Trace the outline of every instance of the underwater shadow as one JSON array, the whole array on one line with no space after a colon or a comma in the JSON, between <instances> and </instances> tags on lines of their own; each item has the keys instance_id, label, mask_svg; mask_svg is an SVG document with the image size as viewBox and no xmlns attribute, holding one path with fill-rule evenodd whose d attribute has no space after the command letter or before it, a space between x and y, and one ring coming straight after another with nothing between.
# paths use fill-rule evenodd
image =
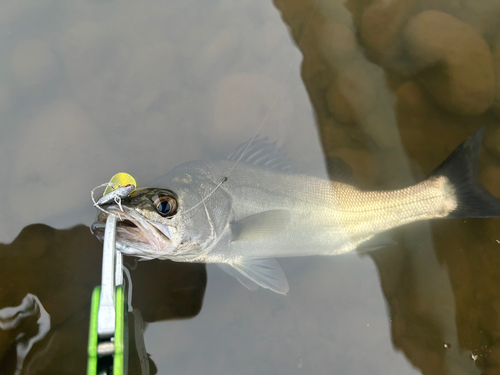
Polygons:
<instances>
[{"instance_id":1,"label":"underwater shadow","mask_svg":"<svg viewBox=\"0 0 500 375\"><path fill-rule=\"evenodd\" d=\"M42 224L34 224L24 228L11 244L0 244L0 263L2 267L0 274L0 366L2 374L15 374L20 350L33 345L27 352L22 367L22 374L81 374L85 372L87 361L87 347L91 297L94 287L100 284L102 255L102 245L90 232L88 227L81 225L65 230L58 230ZM127 267L134 266L130 271L133 283L132 302L135 313L139 309L143 324L165 320L192 318L200 312L206 287L206 270L204 264L187 264L164 261L137 262L125 257L124 262ZM139 356L136 349L134 331L139 332L131 328L129 338L130 356L128 373L141 373ZM156 367L149 357L150 374L156 374ZM130 312L129 321L135 321ZM43 330L47 331L45 336L39 334Z\"/></svg>"}]
</instances>

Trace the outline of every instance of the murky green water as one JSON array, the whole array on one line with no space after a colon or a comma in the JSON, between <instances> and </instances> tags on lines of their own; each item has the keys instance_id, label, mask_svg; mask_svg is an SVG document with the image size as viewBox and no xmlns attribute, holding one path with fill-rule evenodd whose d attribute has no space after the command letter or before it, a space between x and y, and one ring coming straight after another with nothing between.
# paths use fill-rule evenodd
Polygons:
<instances>
[{"instance_id":1,"label":"murky green water","mask_svg":"<svg viewBox=\"0 0 500 375\"><path fill-rule=\"evenodd\" d=\"M57 2L4 1L0 18L0 156L0 243L0 308L17 306L29 292L37 297L51 318L49 333L32 348L24 362L22 374L85 374L89 302L92 290L100 281L101 245L87 230L95 217L89 191L121 170L132 174L141 186L184 161L225 154L254 135L264 121L261 133L279 142L299 170L324 173L323 156L339 156L350 165L360 186L369 189L385 189L409 185L429 173L462 141L481 125L486 127L480 162L480 181L494 194L500 197L500 80L500 4L496 1L279 1L186 1L89 1ZM361 256L356 254L326 258L285 259L280 262L291 284L287 297L264 290L251 292L216 267L165 262L140 262L132 272L134 307L140 310L146 323L145 344L150 356L151 374L496 374L500 369L499 333L500 329L500 233L497 219L457 219L410 224L392 232L396 245ZM15 374L18 333L34 336L39 326L32 316L14 329L0 329L0 373ZM131 374L141 374L137 355L131 355Z\"/></svg>"}]
</instances>

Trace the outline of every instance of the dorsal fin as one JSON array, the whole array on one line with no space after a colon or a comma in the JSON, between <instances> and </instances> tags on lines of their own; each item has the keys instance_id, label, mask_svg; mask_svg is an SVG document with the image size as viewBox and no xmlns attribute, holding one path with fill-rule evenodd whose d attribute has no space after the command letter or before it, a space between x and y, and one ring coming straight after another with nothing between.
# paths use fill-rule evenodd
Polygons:
<instances>
[{"instance_id":1,"label":"dorsal fin","mask_svg":"<svg viewBox=\"0 0 500 375\"><path fill-rule=\"evenodd\" d=\"M238 146L231 154L226 157L227 160L238 162L277 171L288 172L292 171L292 167L288 156L280 149L276 146L275 142L269 142L267 137L265 138L258 138L252 139Z\"/></svg>"}]
</instances>

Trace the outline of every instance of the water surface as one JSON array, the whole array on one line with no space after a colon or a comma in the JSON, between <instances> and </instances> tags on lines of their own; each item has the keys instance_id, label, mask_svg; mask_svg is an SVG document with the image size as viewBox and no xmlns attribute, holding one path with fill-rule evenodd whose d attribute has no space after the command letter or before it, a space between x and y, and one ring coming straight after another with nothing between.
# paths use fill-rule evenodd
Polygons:
<instances>
[{"instance_id":1,"label":"water surface","mask_svg":"<svg viewBox=\"0 0 500 375\"><path fill-rule=\"evenodd\" d=\"M27 293L36 294L51 317L52 331L36 344L25 361L24 374L84 373L88 310L91 290L100 280L100 245L81 224L88 226L96 217L89 198L91 189L123 170L144 185L185 160L224 155L254 135L264 121L261 134L275 140L287 152L298 170L325 175L324 156L339 156L349 164L359 185L367 189L387 189L408 185L424 177L479 126L487 127L480 160L480 180L494 194L500 197L499 176L500 55L498 23L500 5L493 1L313 1L187 1L143 1L5 2L0 19L2 54L0 61L1 178L0 247L0 308L18 305ZM204 374L495 374L498 368L500 236L497 219L453 220L410 224L391 233L397 245L360 256L356 254L327 258L284 259L280 262L291 284L287 297L264 290L250 291L214 266L182 265L166 262L141 263L133 273L134 303L146 321L145 344L151 359L151 373ZM0 372L14 374L17 331L0 331ZM36 328L32 322L24 324L30 333ZM137 357L131 366L138 373Z\"/></svg>"}]
</instances>

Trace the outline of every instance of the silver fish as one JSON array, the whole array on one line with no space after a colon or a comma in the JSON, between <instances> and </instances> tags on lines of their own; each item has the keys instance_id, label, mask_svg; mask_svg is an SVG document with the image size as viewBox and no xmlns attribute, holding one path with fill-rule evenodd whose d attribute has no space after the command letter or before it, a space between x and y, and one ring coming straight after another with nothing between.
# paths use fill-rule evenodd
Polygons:
<instances>
[{"instance_id":1,"label":"silver fish","mask_svg":"<svg viewBox=\"0 0 500 375\"><path fill-rule=\"evenodd\" d=\"M393 228L419 220L458 217L485 217L500 216L500 203L477 182L477 159L484 129L480 129L464 142L424 181L400 190L384 191L363 191L354 186L345 166L339 162L331 166L332 181L293 172L286 155L265 139L257 139L239 146L231 155L224 159L195 161L182 164L150 184L151 187L137 189L128 197L122 200L123 213L116 204L105 208L108 212L119 213L123 221L118 224L117 248L126 254L148 259L169 259L174 261L216 263L250 289L260 286L285 295L289 289L287 279L275 258L282 257L343 254L355 250L370 250L385 246L388 240L378 234ZM101 213L92 228L97 237L102 239L106 213Z\"/></svg>"}]
</instances>

